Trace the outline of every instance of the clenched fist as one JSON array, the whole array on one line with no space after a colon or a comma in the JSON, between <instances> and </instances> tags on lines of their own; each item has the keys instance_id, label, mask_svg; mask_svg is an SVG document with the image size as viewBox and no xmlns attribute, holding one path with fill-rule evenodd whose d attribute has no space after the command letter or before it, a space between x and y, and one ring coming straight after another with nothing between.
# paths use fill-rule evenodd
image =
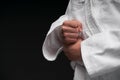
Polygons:
<instances>
[{"instance_id":1,"label":"clenched fist","mask_svg":"<svg viewBox=\"0 0 120 80\"><path fill-rule=\"evenodd\" d=\"M81 43L83 39L80 37L78 33L82 31L82 25L79 21L75 20L68 20L66 21L65 21L61 27L62 32L62 36L63 40L62 38L63 42L63 50L68 59L74 61L78 61L76 60L82 61L81 52Z\"/></svg>"},{"instance_id":2,"label":"clenched fist","mask_svg":"<svg viewBox=\"0 0 120 80\"><path fill-rule=\"evenodd\" d=\"M64 44L68 44L75 43L79 38L79 32L83 31L82 30L82 25L79 21L75 20L66 20L68 21L64 21L63 25L61 26L62 32L63 42Z\"/></svg>"}]
</instances>

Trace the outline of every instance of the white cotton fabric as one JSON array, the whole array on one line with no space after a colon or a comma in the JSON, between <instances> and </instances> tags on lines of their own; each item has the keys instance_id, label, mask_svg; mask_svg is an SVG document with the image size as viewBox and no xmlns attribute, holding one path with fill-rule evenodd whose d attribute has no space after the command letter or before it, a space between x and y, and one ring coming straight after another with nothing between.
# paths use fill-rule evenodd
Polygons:
<instances>
[{"instance_id":1,"label":"white cotton fabric","mask_svg":"<svg viewBox=\"0 0 120 80\"><path fill-rule=\"evenodd\" d=\"M43 54L46 59L50 61L54 61L57 57L57 56L60 52L62 50L62 46L60 34L59 35L60 29L60 25L66 20L76 19L83 23L83 35L85 40L82 42L81 46L81 50L82 54L83 64L82 64L78 61L72 61L71 64L72 67L75 71L73 80L120 80L120 0L70 0L68 6L64 15L63 15L51 25L50 29L47 34L44 42L42 50L43 50Z\"/></svg>"}]
</instances>

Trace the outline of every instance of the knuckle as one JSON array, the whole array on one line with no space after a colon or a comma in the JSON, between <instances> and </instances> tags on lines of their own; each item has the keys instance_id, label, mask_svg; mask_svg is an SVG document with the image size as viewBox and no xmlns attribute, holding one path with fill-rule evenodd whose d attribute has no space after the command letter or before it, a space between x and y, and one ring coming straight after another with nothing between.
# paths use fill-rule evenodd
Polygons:
<instances>
[{"instance_id":1,"label":"knuckle","mask_svg":"<svg viewBox=\"0 0 120 80\"><path fill-rule=\"evenodd\" d=\"M74 32L76 35L79 31L78 27L77 26L74 30Z\"/></svg>"},{"instance_id":2,"label":"knuckle","mask_svg":"<svg viewBox=\"0 0 120 80\"><path fill-rule=\"evenodd\" d=\"M78 30L79 29L74 29L77 34Z\"/></svg>"},{"instance_id":3,"label":"knuckle","mask_svg":"<svg viewBox=\"0 0 120 80\"><path fill-rule=\"evenodd\" d=\"M67 35L68 35L65 31L63 34L65 38L66 37L67 39Z\"/></svg>"},{"instance_id":4,"label":"knuckle","mask_svg":"<svg viewBox=\"0 0 120 80\"><path fill-rule=\"evenodd\" d=\"M69 31L69 28L66 26L62 26L62 30L65 32Z\"/></svg>"},{"instance_id":5,"label":"knuckle","mask_svg":"<svg viewBox=\"0 0 120 80\"><path fill-rule=\"evenodd\" d=\"M82 29L82 23L80 22L78 24L80 29L81 27Z\"/></svg>"},{"instance_id":6,"label":"knuckle","mask_svg":"<svg viewBox=\"0 0 120 80\"><path fill-rule=\"evenodd\" d=\"M63 25L67 25L69 21L67 20L66 19L63 23Z\"/></svg>"},{"instance_id":7,"label":"knuckle","mask_svg":"<svg viewBox=\"0 0 120 80\"><path fill-rule=\"evenodd\" d=\"M82 27L82 23L79 21L75 19L73 20L73 24L75 24L78 28L78 26Z\"/></svg>"},{"instance_id":8,"label":"knuckle","mask_svg":"<svg viewBox=\"0 0 120 80\"><path fill-rule=\"evenodd\" d=\"M82 23L80 22L79 23L79 24L82 28Z\"/></svg>"},{"instance_id":9,"label":"knuckle","mask_svg":"<svg viewBox=\"0 0 120 80\"><path fill-rule=\"evenodd\" d=\"M79 21L75 19L72 21L76 24L80 23L79 22Z\"/></svg>"},{"instance_id":10,"label":"knuckle","mask_svg":"<svg viewBox=\"0 0 120 80\"><path fill-rule=\"evenodd\" d=\"M62 28L65 28L64 24L63 26L62 24Z\"/></svg>"},{"instance_id":11,"label":"knuckle","mask_svg":"<svg viewBox=\"0 0 120 80\"><path fill-rule=\"evenodd\" d=\"M78 37L78 33L73 33L75 34L72 34L73 39L76 39Z\"/></svg>"},{"instance_id":12,"label":"knuckle","mask_svg":"<svg viewBox=\"0 0 120 80\"><path fill-rule=\"evenodd\" d=\"M75 38L78 38L79 36L79 34L77 32L75 35Z\"/></svg>"},{"instance_id":13,"label":"knuckle","mask_svg":"<svg viewBox=\"0 0 120 80\"><path fill-rule=\"evenodd\" d=\"M65 42L69 42L69 38L65 38L67 37L64 38Z\"/></svg>"},{"instance_id":14,"label":"knuckle","mask_svg":"<svg viewBox=\"0 0 120 80\"><path fill-rule=\"evenodd\" d=\"M77 40L78 39L73 39L73 42L76 42Z\"/></svg>"},{"instance_id":15,"label":"knuckle","mask_svg":"<svg viewBox=\"0 0 120 80\"><path fill-rule=\"evenodd\" d=\"M72 43L76 42L78 40L76 39L70 39L69 42Z\"/></svg>"},{"instance_id":16,"label":"knuckle","mask_svg":"<svg viewBox=\"0 0 120 80\"><path fill-rule=\"evenodd\" d=\"M63 32L65 30L65 26L63 26L61 28Z\"/></svg>"}]
</instances>

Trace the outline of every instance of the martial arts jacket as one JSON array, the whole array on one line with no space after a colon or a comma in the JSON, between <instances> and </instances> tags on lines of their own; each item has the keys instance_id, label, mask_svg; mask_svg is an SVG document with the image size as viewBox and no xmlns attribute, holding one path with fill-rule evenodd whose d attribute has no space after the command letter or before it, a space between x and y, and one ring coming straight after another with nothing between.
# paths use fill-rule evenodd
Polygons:
<instances>
[{"instance_id":1,"label":"martial arts jacket","mask_svg":"<svg viewBox=\"0 0 120 80\"><path fill-rule=\"evenodd\" d=\"M54 61L62 50L62 46L60 34L60 27L65 20L77 19L78 20L82 23L83 27L83 33L84 39L81 44L81 52L83 61L82 63L79 61L71 61L71 65L74 70L75 70L74 75L74 80L120 80L120 0L70 0L66 10L65 13L66 14L61 15L59 19L52 23L50 28L47 34L42 48L44 57L48 60L50 61Z\"/></svg>"}]
</instances>

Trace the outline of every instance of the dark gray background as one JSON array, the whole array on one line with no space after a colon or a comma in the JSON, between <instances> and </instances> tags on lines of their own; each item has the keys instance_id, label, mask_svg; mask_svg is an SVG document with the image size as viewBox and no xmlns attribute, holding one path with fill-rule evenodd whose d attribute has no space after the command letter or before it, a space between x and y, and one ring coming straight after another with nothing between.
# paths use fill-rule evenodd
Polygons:
<instances>
[{"instance_id":1,"label":"dark gray background","mask_svg":"<svg viewBox=\"0 0 120 80\"><path fill-rule=\"evenodd\" d=\"M0 2L0 43L0 55L1 63L0 65L2 66L0 69L1 75L0 80L72 80L73 76L73 71L70 66L69 62L62 52L58 57L57 60L53 62L49 62L43 57L41 47L42 49L42 45L45 38L46 33L47 33L52 22L59 18L60 16L64 14L65 11L68 4L68 0L41 0L37 1L33 0L16 0L14 1L10 0L8 1L4 0L4 2Z\"/></svg>"}]
</instances>

